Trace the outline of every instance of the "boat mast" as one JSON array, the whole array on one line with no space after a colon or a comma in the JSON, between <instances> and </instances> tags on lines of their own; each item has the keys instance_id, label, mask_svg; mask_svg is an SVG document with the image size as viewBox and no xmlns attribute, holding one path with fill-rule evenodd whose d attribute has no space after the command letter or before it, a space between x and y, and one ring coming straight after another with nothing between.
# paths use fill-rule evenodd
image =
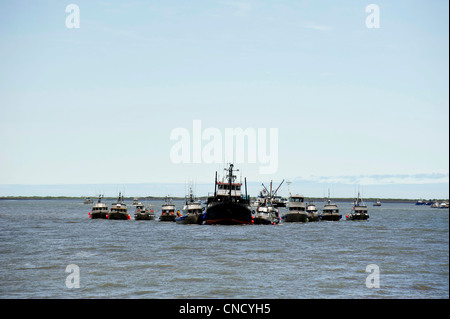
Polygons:
<instances>
[{"instance_id":1,"label":"boat mast","mask_svg":"<svg viewBox=\"0 0 450 319\"><path fill-rule=\"evenodd\" d=\"M246 177L244 178L245 186L245 192L246 200L249 204L250 201L247 194L247 188Z\"/></svg>"},{"instance_id":2,"label":"boat mast","mask_svg":"<svg viewBox=\"0 0 450 319\"><path fill-rule=\"evenodd\" d=\"M216 199L217 195L217 170L215 173L215 186L214 195L214 199Z\"/></svg>"},{"instance_id":3,"label":"boat mast","mask_svg":"<svg viewBox=\"0 0 450 319\"><path fill-rule=\"evenodd\" d=\"M279 186L277 188L274 193L274 197L275 196L277 192L283 183L284 181L284 179L283 179Z\"/></svg>"},{"instance_id":4,"label":"boat mast","mask_svg":"<svg viewBox=\"0 0 450 319\"><path fill-rule=\"evenodd\" d=\"M272 181L271 179L270 185L270 189L269 198L271 199L273 195L272 192Z\"/></svg>"},{"instance_id":5,"label":"boat mast","mask_svg":"<svg viewBox=\"0 0 450 319\"><path fill-rule=\"evenodd\" d=\"M230 164L229 171L229 177L228 175L229 181L229 199L231 202L232 195L231 197L232 187L232 180L233 168L233 164Z\"/></svg>"}]
</instances>

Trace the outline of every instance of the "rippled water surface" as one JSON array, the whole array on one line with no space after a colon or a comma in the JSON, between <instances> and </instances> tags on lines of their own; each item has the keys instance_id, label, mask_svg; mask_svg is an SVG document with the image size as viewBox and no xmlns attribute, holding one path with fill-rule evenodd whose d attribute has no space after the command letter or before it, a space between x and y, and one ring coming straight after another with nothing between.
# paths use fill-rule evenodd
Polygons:
<instances>
[{"instance_id":1,"label":"rippled water surface","mask_svg":"<svg viewBox=\"0 0 450 319\"><path fill-rule=\"evenodd\" d=\"M370 221L319 222L302 224L290 223L274 225L221 226L179 225L174 223L151 221L90 220L87 215L91 208L77 200L2 200L0 204L0 298L449 298L449 210L403 203L386 203L379 207L369 206ZM76 264L80 270L80 288L66 288L66 266ZM380 288L366 288L366 267L372 263L379 267ZM343 216L350 211L351 203L338 203ZM162 202L154 201L157 216ZM182 208L182 202L176 202L178 210Z\"/></svg>"}]
</instances>

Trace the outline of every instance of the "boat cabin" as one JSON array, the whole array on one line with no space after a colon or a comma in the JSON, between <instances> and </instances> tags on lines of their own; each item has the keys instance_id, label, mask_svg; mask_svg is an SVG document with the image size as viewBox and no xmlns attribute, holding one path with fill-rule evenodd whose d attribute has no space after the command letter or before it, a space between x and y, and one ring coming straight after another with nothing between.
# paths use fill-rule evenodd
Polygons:
<instances>
[{"instance_id":1,"label":"boat cabin","mask_svg":"<svg viewBox=\"0 0 450 319\"><path fill-rule=\"evenodd\" d=\"M290 210L301 211L305 211L306 207L305 208L304 196L300 195L291 195L289 199L288 208Z\"/></svg>"}]
</instances>

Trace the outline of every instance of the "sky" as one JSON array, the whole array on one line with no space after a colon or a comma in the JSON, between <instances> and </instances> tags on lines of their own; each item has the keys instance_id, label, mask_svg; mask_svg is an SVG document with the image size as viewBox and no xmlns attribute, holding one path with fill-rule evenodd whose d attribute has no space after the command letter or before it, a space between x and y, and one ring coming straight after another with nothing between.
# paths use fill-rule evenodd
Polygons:
<instances>
[{"instance_id":1,"label":"sky","mask_svg":"<svg viewBox=\"0 0 450 319\"><path fill-rule=\"evenodd\" d=\"M193 159L199 149L203 152L208 141L203 139L194 151L194 123L201 122L201 133L210 127L220 133L224 145L226 129L249 129L265 142L266 151L272 150L277 169L269 174L261 174L262 156L252 163L247 159L235 165L251 183L289 180L297 191L319 197L330 187L341 197L352 197L357 184L364 188L367 196L415 198L449 198L449 4L447 0L419 1L287 1L176 1L0 1L0 175L1 195L21 195L19 185L120 185L142 183L211 183L216 171L222 172L227 160L210 164L202 156L197 164ZM169 138L178 127L190 133L190 163L175 163L170 153L177 141ZM372 3L379 6L379 28L368 28L366 6ZM79 6L79 28L67 28L68 4ZM276 149L257 129L277 128ZM164 187L148 190L156 193Z\"/></svg>"}]
</instances>

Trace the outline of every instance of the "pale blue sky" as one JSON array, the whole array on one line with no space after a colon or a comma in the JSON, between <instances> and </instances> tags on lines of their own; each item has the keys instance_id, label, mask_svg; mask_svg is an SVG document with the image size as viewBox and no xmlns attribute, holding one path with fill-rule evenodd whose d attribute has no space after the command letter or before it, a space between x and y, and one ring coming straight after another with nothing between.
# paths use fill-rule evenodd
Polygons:
<instances>
[{"instance_id":1,"label":"pale blue sky","mask_svg":"<svg viewBox=\"0 0 450 319\"><path fill-rule=\"evenodd\" d=\"M443 183L448 198L449 136L449 34L448 0L423 1L175 1L1 1L0 9L0 184L110 184L199 181L210 182L221 164L173 164L168 157L174 142L169 140L171 130L177 127L192 128L193 119L201 119L203 127L232 128L279 128L279 167L276 174L260 176L256 165L240 165L242 174L252 181L291 179L369 184L406 182L412 184ZM381 29L367 29L365 7L370 3L379 4ZM80 7L80 29L68 29L65 25L67 14L64 9L71 2ZM391 176L389 182L378 176Z\"/></svg>"}]
</instances>

